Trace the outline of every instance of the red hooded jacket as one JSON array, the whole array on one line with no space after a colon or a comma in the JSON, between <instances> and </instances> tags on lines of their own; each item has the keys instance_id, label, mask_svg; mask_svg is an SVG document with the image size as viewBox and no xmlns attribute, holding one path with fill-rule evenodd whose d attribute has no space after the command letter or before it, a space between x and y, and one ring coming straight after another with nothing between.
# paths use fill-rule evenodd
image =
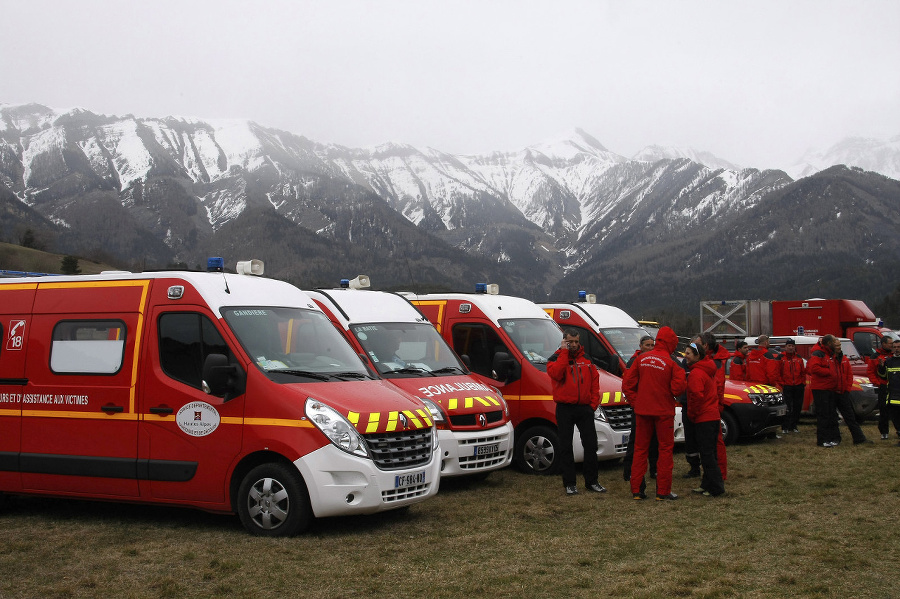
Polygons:
<instances>
[{"instance_id":1,"label":"red hooded jacket","mask_svg":"<svg viewBox=\"0 0 900 599\"><path fill-rule=\"evenodd\" d=\"M739 350L735 350L732 355L733 357L729 376L730 380L739 381L747 381L746 370L746 358Z\"/></svg>"},{"instance_id":2,"label":"red hooded jacket","mask_svg":"<svg viewBox=\"0 0 900 599\"><path fill-rule=\"evenodd\" d=\"M781 354L777 361L780 367L780 380L782 385L796 386L805 384L807 371L802 358L795 353L791 354L786 352Z\"/></svg>"},{"instance_id":3,"label":"red hooded jacket","mask_svg":"<svg viewBox=\"0 0 900 599\"><path fill-rule=\"evenodd\" d=\"M720 411L724 410L724 405L725 383L726 379L725 370L725 365L728 359L732 355L722 345L718 345L717 352L710 357L717 369L715 375L715 379L717 390Z\"/></svg>"},{"instance_id":4,"label":"red hooded jacket","mask_svg":"<svg viewBox=\"0 0 900 599\"><path fill-rule=\"evenodd\" d=\"M630 369L626 370L622 388L628 401L632 406L636 414L646 416L674 416L676 403L674 398L685 392L686 380L684 369L670 357L677 345L677 337L670 327L664 326L658 332L654 349L639 356Z\"/></svg>"},{"instance_id":5,"label":"red hooded jacket","mask_svg":"<svg viewBox=\"0 0 900 599\"><path fill-rule=\"evenodd\" d=\"M753 382L757 382L772 385L779 384L778 375L778 364L774 361L775 355L769 350L761 347L753 350L749 353L746 359L746 380Z\"/></svg>"},{"instance_id":6,"label":"red hooded jacket","mask_svg":"<svg viewBox=\"0 0 900 599\"><path fill-rule=\"evenodd\" d=\"M832 350L818 343L814 346L807 364L807 371L810 377L810 388L813 390L823 390L838 391L838 376Z\"/></svg>"},{"instance_id":7,"label":"red hooded jacket","mask_svg":"<svg viewBox=\"0 0 900 599\"><path fill-rule=\"evenodd\" d=\"M579 346L573 355L566 349L559 349L548 359L547 372L551 380L554 401L558 403L577 404L588 404L595 411L599 405L600 400L599 389L599 374L596 367L585 357L583 346Z\"/></svg>"},{"instance_id":8,"label":"red hooded jacket","mask_svg":"<svg viewBox=\"0 0 900 599\"><path fill-rule=\"evenodd\" d=\"M838 376L837 388L836 391L841 394L849 392L853 386L854 380L851 366L847 357L841 353L840 357L836 356L834 357L835 363L835 370Z\"/></svg>"},{"instance_id":9,"label":"red hooded jacket","mask_svg":"<svg viewBox=\"0 0 900 599\"><path fill-rule=\"evenodd\" d=\"M719 405L719 399L716 382L716 366L714 361L708 356L689 366L689 373L687 377L687 408L688 418L694 423L720 420Z\"/></svg>"}]
</instances>

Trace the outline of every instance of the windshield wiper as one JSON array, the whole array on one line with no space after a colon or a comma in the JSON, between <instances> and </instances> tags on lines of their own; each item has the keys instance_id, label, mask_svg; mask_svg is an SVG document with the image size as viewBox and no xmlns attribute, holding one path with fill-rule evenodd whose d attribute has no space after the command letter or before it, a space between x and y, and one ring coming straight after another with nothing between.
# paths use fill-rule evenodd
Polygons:
<instances>
[{"instance_id":1,"label":"windshield wiper","mask_svg":"<svg viewBox=\"0 0 900 599\"><path fill-rule=\"evenodd\" d=\"M404 374L423 373L427 373L431 375L431 373L421 368L408 366L403 368L389 371L388 371L383 374Z\"/></svg>"},{"instance_id":2,"label":"windshield wiper","mask_svg":"<svg viewBox=\"0 0 900 599\"><path fill-rule=\"evenodd\" d=\"M332 376L309 371L292 369L273 369L266 372L271 373L280 373L311 378L323 381L328 381Z\"/></svg>"},{"instance_id":3,"label":"windshield wiper","mask_svg":"<svg viewBox=\"0 0 900 599\"><path fill-rule=\"evenodd\" d=\"M331 376L338 378L344 378L367 379L371 378L367 374L358 372L340 372L338 373L330 373Z\"/></svg>"},{"instance_id":4,"label":"windshield wiper","mask_svg":"<svg viewBox=\"0 0 900 599\"><path fill-rule=\"evenodd\" d=\"M453 372L457 372L464 373L464 370L456 366L448 366L432 371L432 374L436 375L441 374Z\"/></svg>"}]
</instances>

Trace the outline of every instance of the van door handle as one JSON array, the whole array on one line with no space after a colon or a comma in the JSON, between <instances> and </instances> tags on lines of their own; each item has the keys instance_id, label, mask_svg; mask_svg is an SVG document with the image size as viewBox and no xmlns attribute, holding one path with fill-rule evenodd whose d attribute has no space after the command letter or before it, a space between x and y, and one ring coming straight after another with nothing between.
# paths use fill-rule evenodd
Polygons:
<instances>
[{"instance_id":1,"label":"van door handle","mask_svg":"<svg viewBox=\"0 0 900 599\"><path fill-rule=\"evenodd\" d=\"M124 407L122 406L110 405L106 405L101 407L102 411L111 413L115 413L124 412Z\"/></svg>"},{"instance_id":2,"label":"van door handle","mask_svg":"<svg viewBox=\"0 0 900 599\"><path fill-rule=\"evenodd\" d=\"M167 407L150 407L149 412L153 414L170 414L174 412L173 408Z\"/></svg>"}]
</instances>

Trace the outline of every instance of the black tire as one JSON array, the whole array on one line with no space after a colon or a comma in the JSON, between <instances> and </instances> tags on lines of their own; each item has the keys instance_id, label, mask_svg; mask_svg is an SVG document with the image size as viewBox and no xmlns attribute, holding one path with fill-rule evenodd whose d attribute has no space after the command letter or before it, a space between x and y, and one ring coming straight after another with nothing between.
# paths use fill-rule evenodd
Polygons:
<instances>
[{"instance_id":1,"label":"black tire","mask_svg":"<svg viewBox=\"0 0 900 599\"><path fill-rule=\"evenodd\" d=\"M245 476L239 487L237 499L237 511L243 525L253 535L271 537L290 537L304 531L310 524L312 516L307 490L300 475L293 466L276 463L269 463L255 467Z\"/></svg>"},{"instance_id":2,"label":"black tire","mask_svg":"<svg viewBox=\"0 0 900 599\"><path fill-rule=\"evenodd\" d=\"M723 440L726 445L732 445L737 442L740 435L740 431L735 417L730 412L726 411L722 413L721 421Z\"/></svg>"},{"instance_id":3,"label":"black tire","mask_svg":"<svg viewBox=\"0 0 900 599\"><path fill-rule=\"evenodd\" d=\"M559 438L556 430L548 426L541 425L529 428L520 435L516 434L514 460L518 468L525 473L547 475L556 474L559 470Z\"/></svg>"}]
</instances>

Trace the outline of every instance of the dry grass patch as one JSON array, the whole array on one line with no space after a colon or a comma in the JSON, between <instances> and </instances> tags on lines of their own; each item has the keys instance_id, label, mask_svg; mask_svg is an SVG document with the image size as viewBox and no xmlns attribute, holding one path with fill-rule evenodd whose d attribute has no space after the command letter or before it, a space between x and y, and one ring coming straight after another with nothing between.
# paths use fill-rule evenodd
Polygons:
<instances>
[{"instance_id":1,"label":"dry grass patch","mask_svg":"<svg viewBox=\"0 0 900 599\"><path fill-rule=\"evenodd\" d=\"M605 464L600 477L609 494L565 497L559 477L532 477L510 470L494 473L485 482L445 480L438 497L405 511L367 517L330 519L317 522L308 534L292 539L259 539L245 533L236 519L188 510L20 497L0 513L0 597L304 597L312 599L351 597L628 597L645 598L894 597L900 568L894 559L900 499L900 449L894 440L856 447L849 444L828 450L815 447L814 427L808 422L799 433L779 439L763 439L730 448L727 496L712 499L690 494L697 481L680 479L686 462L677 454L674 490L683 496L678 502L633 501L618 465ZM873 424L864 425L869 438L878 438Z\"/></svg>"}]
</instances>

